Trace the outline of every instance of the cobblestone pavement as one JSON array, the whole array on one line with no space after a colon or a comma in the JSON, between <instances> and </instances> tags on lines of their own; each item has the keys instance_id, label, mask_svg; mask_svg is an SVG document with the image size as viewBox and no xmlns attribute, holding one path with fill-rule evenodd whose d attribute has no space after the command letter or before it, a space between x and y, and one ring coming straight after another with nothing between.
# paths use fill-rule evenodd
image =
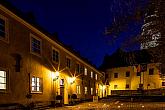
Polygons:
<instances>
[{"instance_id":1,"label":"cobblestone pavement","mask_svg":"<svg viewBox=\"0 0 165 110\"><path fill-rule=\"evenodd\" d=\"M68 106L55 108L49 109L47 110L165 110L165 102L142 102L144 103L136 102L125 102L113 101L115 102L111 101L113 102L109 101L111 102L105 101L107 102L100 101L102 102L93 102L83 103L73 106Z\"/></svg>"}]
</instances>

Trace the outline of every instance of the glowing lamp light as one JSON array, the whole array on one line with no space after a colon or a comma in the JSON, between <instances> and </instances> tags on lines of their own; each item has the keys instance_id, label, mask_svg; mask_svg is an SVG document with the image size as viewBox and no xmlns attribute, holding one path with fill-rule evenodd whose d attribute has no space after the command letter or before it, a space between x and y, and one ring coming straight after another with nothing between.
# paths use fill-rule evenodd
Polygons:
<instances>
[{"instance_id":1,"label":"glowing lamp light","mask_svg":"<svg viewBox=\"0 0 165 110\"><path fill-rule=\"evenodd\" d=\"M76 78L75 77L71 77L70 79L70 83L73 84L74 83Z\"/></svg>"},{"instance_id":2,"label":"glowing lamp light","mask_svg":"<svg viewBox=\"0 0 165 110\"><path fill-rule=\"evenodd\" d=\"M57 72L52 72L52 77L53 81L56 81L59 77L59 71L55 71Z\"/></svg>"}]
</instances>

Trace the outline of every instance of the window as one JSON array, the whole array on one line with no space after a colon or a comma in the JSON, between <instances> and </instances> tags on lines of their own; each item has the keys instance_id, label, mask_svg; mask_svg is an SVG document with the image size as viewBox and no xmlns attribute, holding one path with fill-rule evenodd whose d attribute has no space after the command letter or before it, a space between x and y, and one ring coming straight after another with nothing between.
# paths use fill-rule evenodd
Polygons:
<instances>
[{"instance_id":1,"label":"window","mask_svg":"<svg viewBox=\"0 0 165 110\"><path fill-rule=\"evenodd\" d=\"M5 30L5 20L1 18L0 19L0 38L5 38L6 33Z\"/></svg>"},{"instance_id":2,"label":"window","mask_svg":"<svg viewBox=\"0 0 165 110\"><path fill-rule=\"evenodd\" d=\"M96 73L95 76L96 81L98 78Z\"/></svg>"},{"instance_id":3,"label":"window","mask_svg":"<svg viewBox=\"0 0 165 110\"><path fill-rule=\"evenodd\" d=\"M52 60L55 62L59 62L59 52L57 50L53 49L52 52Z\"/></svg>"},{"instance_id":4,"label":"window","mask_svg":"<svg viewBox=\"0 0 165 110\"><path fill-rule=\"evenodd\" d=\"M93 88L91 88L91 95L93 95Z\"/></svg>"},{"instance_id":5,"label":"window","mask_svg":"<svg viewBox=\"0 0 165 110\"><path fill-rule=\"evenodd\" d=\"M96 95L98 95L98 89L96 89Z\"/></svg>"},{"instance_id":6,"label":"window","mask_svg":"<svg viewBox=\"0 0 165 110\"><path fill-rule=\"evenodd\" d=\"M42 79L37 77L32 77L32 92L42 92L42 85L41 87L42 83Z\"/></svg>"},{"instance_id":7,"label":"window","mask_svg":"<svg viewBox=\"0 0 165 110\"><path fill-rule=\"evenodd\" d=\"M114 78L118 78L118 73L114 73Z\"/></svg>"},{"instance_id":8,"label":"window","mask_svg":"<svg viewBox=\"0 0 165 110\"><path fill-rule=\"evenodd\" d=\"M130 77L130 71L127 71L126 73L126 77Z\"/></svg>"},{"instance_id":9,"label":"window","mask_svg":"<svg viewBox=\"0 0 165 110\"><path fill-rule=\"evenodd\" d=\"M162 82L162 86L165 86L165 82Z\"/></svg>"},{"instance_id":10,"label":"window","mask_svg":"<svg viewBox=\"0 0 165 110\"><path fill-rule=\"evenodd\" d=\"M114 89L117 89L118 87L118 85L114 85Z\"/></svg>"},{"instance_id":11,"label":"window","mask_svg":"<svg viewBox=\"0 0 165 110\"><path fill-rule=\"evenodd\" d=\"M126 84L126 89L129 89L129 84Z\"/></svg>"},{"instance_id":12,"label":"window","mask_svg":"<svg viewBox=\"0 0 165 110\"><path fill-rule=\"evenodd\" d=\"M6 71L2 71L1 69L0 74L0 90L6 90Z\"/></svg>"},{"instance_id":13,"label":"window","mask_svg":"<svg viewBox=\"0 0 165 110\"><path fill-rule=\"evenodd\" d=\"M6 17L5 17L1 15L0 16L0 40L4 40L7 41L8 39L8 32L9 34L8 29L8 23Z\"/></svg>"},{"instance_id":14,"label":"window","mask_svg":"<svg viewBox=\"0 0 165 110\"><path fill-rule=\"evenodd\" d=\"M37 38L33 35L32 34L31 41L31 52L32 52L39 55L41 54L41 40Z\"/></svg>"},{"instance_id":15,"label":"window","mask_svg":"<svg viewBox=\"0 0 165 110\"><path fill-rule=\"evenodd\" d=\"M93 71L91 71L91 78L93 78Z\"/></svg>"},{"instance_id":16,"label":"window","mask_svg":"<svg viewBox=\"0 0 165 110\"><path fill-rule=\"evenodd\" d=\"M142 74L139 72L137 72L137 76L140 76Z\"/></svg>"},{"instance_id":17,"label":"window","mask_svg":"<svg viewBox=\"0 0 165 110\"><path fill-rule=\"evenodd\" d=\"M149 75L153 75L154 73L154 68L150 68L149 71Z\"/></svg>"},{"instance_id":18,"label":"window","mask_svg":"<svg viewBox=\"0 0 165 110\"><path fill-rule=\"evenodd\" d=\"M80 94L80 85L78 85L77 84L76 89L77 94Z\"/></svg>"},{"instance_id":19,"label":"window","mask_svg":"<svg viewBox=\"0 0 165 110\"><path fill-rule=\"evenodd\" d=\"M84 75L87 75L87 68L85 68L84 71Z\"/></svg>"},{"instance_id":20,"label":"window","mask_svg":"<svg viewBox=\"0 0 165 110\"><path fill-rule=\"evenodd\" d=\"M83 75L84 71L84 66L81 66L80 70L80 74L81 72Z\"/></svg>"},{"instance_id":21,"label":"window","mask_svg":"<svg viewBox=\"0 0 165 110\"><path fill-rule=\"evenodd\" d=\"M85 87L85 94L87 94L87 87Z\"/></svg>"},{"instance_id":22,"label":"window","mask_svg":"<svg viewBox=\"0 0 165 110\"><path fill-rule=\"evenodd\" d=\"M64 79L61 79L60 82L60 86L64 86Z\"/></svg>"},{"instance_id":23,"label":"window","mask_svg":"<svg viewBox=\"0 0 165 110\"><path fill-rule=\"evenodd\" d=\"M69 68L71 68L71 62L70 58L66 58L66 66Z\"/></svg>"},{"instance_id":24,"label":"window","mask_svg":"<svg viewBox=\"0 0 165 110\"><path fill-rule=\"evenodd\" d=\"M76 66L76 72L79 73L80 73L80 64L77 63Z\"/></svg>"}]
</instances>

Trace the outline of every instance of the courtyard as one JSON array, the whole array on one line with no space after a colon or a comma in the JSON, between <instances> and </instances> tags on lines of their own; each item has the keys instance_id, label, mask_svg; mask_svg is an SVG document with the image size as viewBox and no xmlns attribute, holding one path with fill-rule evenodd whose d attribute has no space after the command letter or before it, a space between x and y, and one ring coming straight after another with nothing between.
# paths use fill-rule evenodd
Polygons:
<instances>
[{"instance_id":1,"label":"courtyard","mask_svg":"<svg viewBox=\"0 0 165 110\"><path fill-rule=\"evenodd\" d=\"M47 109L50 110L165 110L165 102L122 102L115 100L117 101L111 101L107 99L108 100L104 100L97 102L89 102L83 103L73 106L67 106L55 108Z\"/></svg>"}]
</instances>

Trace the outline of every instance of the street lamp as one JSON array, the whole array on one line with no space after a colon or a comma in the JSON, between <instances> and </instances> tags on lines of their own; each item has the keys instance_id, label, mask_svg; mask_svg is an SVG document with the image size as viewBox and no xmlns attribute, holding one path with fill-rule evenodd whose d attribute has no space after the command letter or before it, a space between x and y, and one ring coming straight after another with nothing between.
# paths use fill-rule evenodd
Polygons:
<instances>
[{"instance_id":1,"label":"street lamp","mask_svg":"<svg viewBox=\"0 0 165 110\"><path fill-rule=\"evenodd\" d=\"M71 77L70 80L70 84L73 84L75 81L76 77Z\"/></svg>"},{"instance_id":2,"label":"street lamp","mask_svg":"<svg viewBox=\"0 0 165 110\"><path fill-rule=\"evenodd\" d=\"M59 71L55 71L57 72L52 72L52 77L53 81L56 81L59 77Z\"/></svg>"},{"instance_id":3,"label":"street lamp","mask_svg":"<svg viewBox=\"0 0 165 110\"><path fill-rule=\"evenodd\" d=\"M53 85L53 94L54 100L56 99L56 89L55 91L56 87L56 81L59 77L59 71L54 71L56 72L52 72ZM56 102L55 101L53 103L55 104ZM55 87L54 88L54 86L55 86ZM55 93L54 94L54 92L55 92Z\"/></svg>"}]
</instances>

